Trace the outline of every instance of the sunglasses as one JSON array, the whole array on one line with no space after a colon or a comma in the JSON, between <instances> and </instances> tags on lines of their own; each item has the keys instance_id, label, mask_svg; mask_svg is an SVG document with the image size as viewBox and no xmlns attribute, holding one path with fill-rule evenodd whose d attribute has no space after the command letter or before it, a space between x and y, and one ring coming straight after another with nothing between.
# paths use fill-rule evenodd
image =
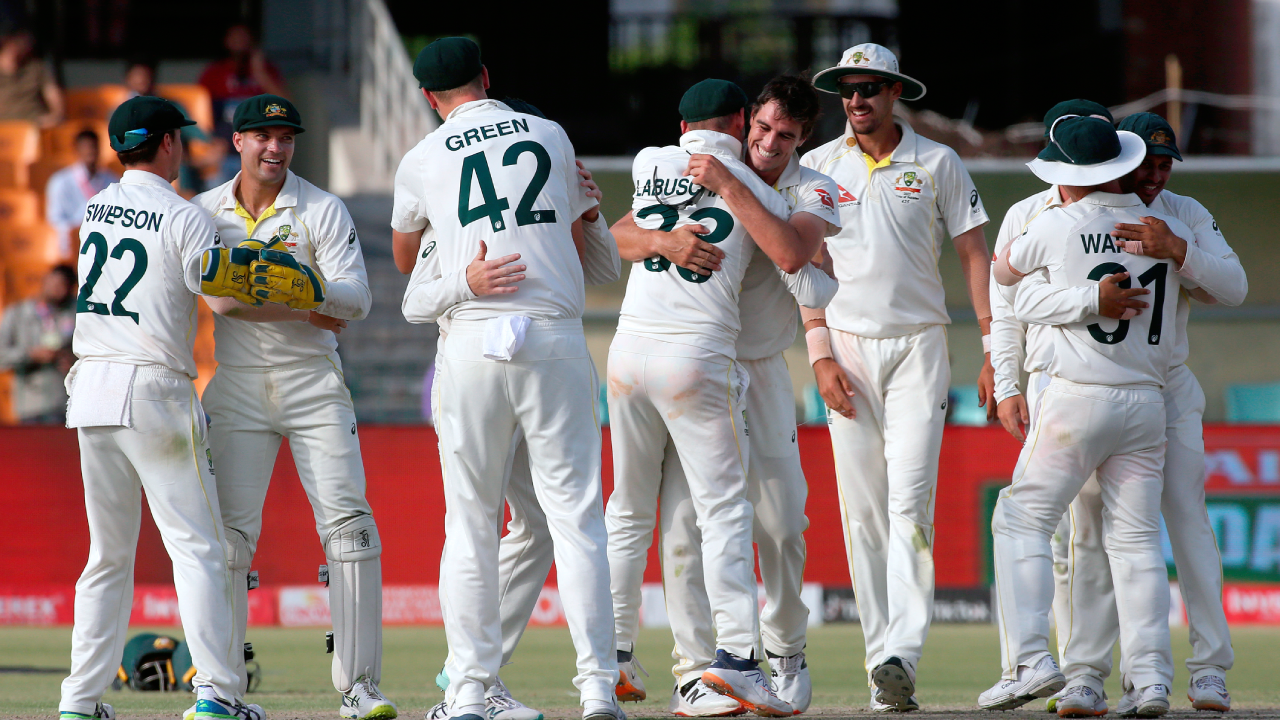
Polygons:
<instances>
[{"instance_id":1,"label":"sunglasses","mask_svg":"<svg viewBox=\"0 0 1280 720\"><path fill-rule=\"evenodd\" d=\"M892 81L884 80L880 81L872 81L853 83L839 83L839 93L843 99L851 99L855 93L867 99L873 98L881 93L884 88L892 84Z\"/></svg>"}]
</instances>

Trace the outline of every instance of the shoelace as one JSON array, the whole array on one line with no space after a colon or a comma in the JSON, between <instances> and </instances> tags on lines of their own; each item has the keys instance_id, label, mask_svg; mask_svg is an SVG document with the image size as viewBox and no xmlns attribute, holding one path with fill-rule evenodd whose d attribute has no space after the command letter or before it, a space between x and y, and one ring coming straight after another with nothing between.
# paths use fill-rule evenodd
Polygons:
<instances>
[{"instance_id":1,"label":"shoelace","mask_svg":"<svg viewBox=\"0 0 1280 720\"><path fill-rule=\"evenodd\" d=\"M1211 689L1226 695L1226 689L1224 680L1218 676L1210 675L1205 675L1196 680L1194 686L1198 689Z\"/></svg>"},{"instance_id":2,"label":"shoelace","mask_svg":"<svg viewBox=\"0 0 1280 720\"><path fill-rule=\"evenodd\" d=\"M803 654L797 654L793 656L781 657L770 657L769 660L771 668L778 675L790 675L797 674L803 667L805 658Z\"/></svg>"},{"instance_id":3,"label":"shoelace","mask_svg":"<svg viewBox=\"0 0 1280 720\"><path fill-rule=\"evenodd\" d=\"M521 708L521 704L512 697L508 695L500 694L496 694L486 698L486 702L501 710L511 710Z\"/></svg>"}]
</instances>

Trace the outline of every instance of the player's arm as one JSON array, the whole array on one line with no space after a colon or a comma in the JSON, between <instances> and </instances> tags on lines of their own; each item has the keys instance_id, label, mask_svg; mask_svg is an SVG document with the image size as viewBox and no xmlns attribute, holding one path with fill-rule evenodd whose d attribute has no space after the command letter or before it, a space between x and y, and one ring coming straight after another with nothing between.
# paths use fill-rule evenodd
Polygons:
<instances>
[{"instance_id":1,"label":"player's arm","mask_svg":"<svg viewBox=\"0 0 1280 720\"><path fill-rule=\"evenodd\" d=\"M422 197L425 187L419 152L416 146L405 155L397 169L393 184L393 207L391 220L394 264L403 275L414 272L422 236L430 224Z\"/></svg>"},{"instance_id":2,"label":"player's arm","mask_svg":"<svg viewBox=\"0 0 1280 720\"><path fill-rule=\"evenodd\" d=\"M320 208L317 220L313 226L316 268L324 279L324 299L314 310L320 314L349 321L362 319L367 316L372 304L372 297L361 247L354 223L342 202L331 196Z\"/></svg>"},{"instance_id":3,"label":"player's arm","mask_svg":"<svg viewBox=\"0 0 1280 720\"><path fill-rule=\"evenodd\" d=\"M585 283L589 285L603 285L617 280L621 273L621 264L618 247L597 204L582 216L580 226L583 241L582 256ZM602 202L603 193L593 179L592 173L579 161L575 160L580 180L580 186L585 189L587 195L598 202Z\"/></svg>"},{"instance_id":4,"label":"player's arm","mask_svg":"<svg viewBox=\"0 0 1280 720\"><path fill-rule=\"evenodd\" d=\"M478 253L467 266L447 273L442 274L434 248L425 252L416 265L402 302L402 313L410 323L419 324L436 322L454 305L479 296L516 293L519 282L525 279L526 265L516 263L521 255L513 254L487 260L487 244L481 241Z\"/></svg>"},{"instance_id":5,"label":"player's arm","mask_svg":"<svg viewBox=\"0 0 1280 720\"><path fill-rule=\"evenodd\" d=\"M712 155L696 154L691 156L686 174L698 185L718 194L725 200L734 216L743 226L754 241L784 272L793 273L802 268L817 251L822 236L815 243L812 238L804 237L786 220L770 212L752 190Z\"/></svg>"},{"instance_id":6,"label":"player's arm","mask_svg":"<svg viewBox=\"0 0 1280 720\"><path fill-rule=\"evenodd\" d=\"M426 228L424 228L409 232L392 231L392 239L393 261L398 271L406 275L412 273L415 267L416 257L421 246L421 240Z\"/></svg>"},{"instance_id":7,"label":"player's arm","mask_svg":"<svg viewBox=\"0 0 1280 720\"><path fill-rule=\"evenodd\" d=\"M669 232L642 228L636 224L633 212L629 212L609 228L616 242L620 259L629 262L637 262L660 256L679 266L702 275L708 275L720 269L725 252L715 246L702 240L698 233L706 234L710 230L704 225L693 224L677 227Z\"/></svg>"},{"instance_id":8,"label":"player's arm","mask_svg":"<svg viewBox=\"0 0 1280 720\"><path fill-rule=\"evenodd\" d=\"M1198 202L1190 198L1184 198L1188 213L1179 213L1178 217L1188 225L1194 237L1187 250L1178 272L1183 277L1192 281L1210 296L1211 300L1230 306L1239 306L1245 299L1248 292L1247 276L1238 257L1226 240L1212 215ZM1148 219L1143 218L1144 225Z\"/></svg>"},{"instance_id":9,"label":"player's arm","mask_svg":"<svg viewBox=\"0 0 1280 720\"><path fill-rule=\"evenodd\" d=\"M834 277L830 255L826 252L824 238L839 232L838 215L834 217L837 224L831 224L828 218L819 217L808 209L795 211L788 221L807 242L816 237L818 250L812 260L793 273L786 273L780 268L775 268L787 288L800 306L812 309L826 308L839 289L839 284Z\"/></svg>"},{"instance_id":10,"label":"player's arm","mask_svg":"<svg viewBox=\"0 0 1280 720\"><path fill-rule=\"evenodd\" d=\"M989 288L990 272L990 263L983 225L977 225L952 239L960 259L961 268L984 342L984 346L989 346L991 327L991 314ZM994 372L988 347L984 347L984 362L978 379L979 405L986 407L988 421L996 419L996 403L994 399Z\"/></svg>"},{"instance_id":11,"label":"player's arm","mask_svg":"<svg viewBox=\"0 0 1280 720\"><path fill-rule=\"evenodd\" d=\"M1062 325L1081 322L1092 314L1115 319L1128 319L1136 315L1149 304L1138 297L1151 293L1147 288L1125 288L1120 285L1130 276L1127 272L1110 275L1098 282L1085 285L1064 287L1052 285L1041 272L1028 275L1019 285L1014 302L1014 313L1021 322L1046 325Z\"/></svg>"}]
</instances>

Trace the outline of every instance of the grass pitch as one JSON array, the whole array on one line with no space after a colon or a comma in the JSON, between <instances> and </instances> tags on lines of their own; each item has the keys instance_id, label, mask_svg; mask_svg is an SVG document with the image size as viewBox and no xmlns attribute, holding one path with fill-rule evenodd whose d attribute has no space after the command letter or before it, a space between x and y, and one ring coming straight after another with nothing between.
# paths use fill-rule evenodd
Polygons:
<instances>
[{"instance_id":1,"label":"grass pitch","mask_svg":"<svg viewBox=\"0 0 1280 720\"><path fill-rule=\"evenodd\" d=\"M260 689L249 698L263 706L271 720L337 718L338 701L330 680L330 667L321 629L252 629L250 635L264 674ZM919 673L919 698L924 710L956 717L1000 717L975 710L976 696L999 677L999 655L994 626L935 625L931 632ZM56 716L59 686L69 664L70 628L4 628L0 632L0 716L7 718L47 718ZM518 698L554 717L578 718L577 695L570 681L574 671L574 653L565 628L528 630L511 666L504 668L503 679ZM811 631L807 653L814 686L814 702L809 714L829 716L865 715L869 696L862 667L863 643L858 626L830 625ZM443 628L386 628L382 690L399 705L402 718L418 719L442 697L432 682L446 654ZM1280 628L1237 627L1232 631L1237 663L1227 679L1236 709L1230 717L1280 717ZM665 717L673 681L669 673L671 636L664 630L647 630L642 636L637 653L648 672L649 701L625 706L631 717ZM109 690L104 700L114 705L120 718L177 718L193 699L185 693L139 693ZM1178 659L1173 698L1175 716L1192 716L1185 694L1188 675L1181 661L1190 653L1186 629L1174 629L1174 656ZM1015 712L1021 717L1046 717L1039 702ZM1119 694L1117 671L1107 687L1113 706ZM158 629L171 634L181 634L176 629ZM33 671L14 672L21 665Z\"/></svg>"}]
</instances>

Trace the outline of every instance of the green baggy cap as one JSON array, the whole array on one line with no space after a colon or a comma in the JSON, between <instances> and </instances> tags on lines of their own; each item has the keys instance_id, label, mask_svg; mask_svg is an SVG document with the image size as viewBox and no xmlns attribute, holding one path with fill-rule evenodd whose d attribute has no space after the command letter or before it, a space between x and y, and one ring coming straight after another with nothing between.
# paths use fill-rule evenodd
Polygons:
<instances>
[{"instance_id":1,"label":"green baggy cap","mask_svg":"<svg viewBox=\"0 0 1280 720\"><path fill-rule=\"evenodd\" d=\"M1122 119L1118 129L1133 132L1142 138L1146 144L1148 154L1167 155L1181 161L1183 160L1177 147L1175 134L1173 128L1162 116L1149 112L1143 112L1130 115Z\"/></svg>"},{"instance_id":2,"label":"green baggy cap","mask_svg":"<svg viewBox=\"0 0 1280 720\"><path fill-rule=\"evenodd\" d=\"M237 106L233 119L232 127L235 132L261 127L281 126L294 128L298 134L305 131L301 124L300 114L294 105L287 99L277 95L263 94L248 98Z\"/></svg>"},{"instance_id":3,"label":"green baggy cap","mask_svg":"<svg viewBox=\"0 0 1280 720\"><path fill-rule=\"evenodd\" d=\"M150 138L172 130L197 124L192 120L188 119L180 109L170 101L156 96L137 96L122 103L112 114L108 124L108 130L110 145L115 152L124 152L134 149Z\"/></svg>"},{"instance_id":4,"label":"green baggy cap","mask_svg":"<svg viewBox=\"0 0 1280 720\"><path fill-rule=\"evenodd\" d=\"M450 90L464 85L480 74L482 68L480 48L474 41L463 37L449 37L436 40L423 49L418 55L413 66L413 73L421 88L430 92Z\"/></svg>"},{"instance_id":5,"label":"green baggy cap","mask_svg":"<svg viewBox=\"0 0 1280 720\"><path fill-rule=\"evenodd\" d=\"M745 108L749 101L744 91L736 84L730 81L715 79L706 79L690 87L683 96L679 104L679 111L683 120L692 123L729 115Z\"/></svg>"}]
</instances>

